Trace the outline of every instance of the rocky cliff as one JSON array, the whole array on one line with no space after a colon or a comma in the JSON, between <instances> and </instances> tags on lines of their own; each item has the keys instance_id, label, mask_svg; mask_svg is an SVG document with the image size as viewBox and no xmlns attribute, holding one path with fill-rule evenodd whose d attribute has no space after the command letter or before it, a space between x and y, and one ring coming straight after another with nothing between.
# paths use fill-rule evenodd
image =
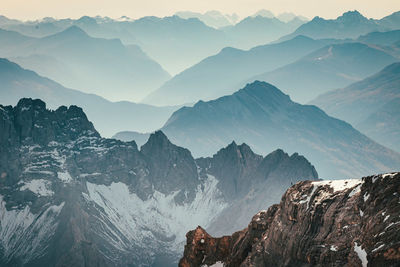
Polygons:
<instances>
[{"instance_id":1,"label":"rocky cliff","mask_svg":"<svg viewBox=\"0 0 400 267\"><path fill-rule=\"evenodd\" d=\"M399 266L400 262L400 172L366 177L361 179L321 181L312 182L308 181L299 182L287 190L280 203L272 206L267 210L261 211L254 216L246 229L236 232L230 236L215 238L211 236L200 226L186 234L187 242L185 248L184 255L179 264L180 267L210 266L217 263L224 266L369 266Z\"/></svg>"},{"instance_id":2,"label":"rocky cliff","mask_svg":"<svg viewBox=\"0 0 400 267\"><path fill-rule=\"evenodd\" d=\"M23 99L14 107L0 105L0 266L176 266L183 249L185 233L200 223L215 234L226 226L229 231L243 228L253 212L250 208L230 222L219 219L224 217L224 212L239 214L237 208L246 206L245 198L277 201L275 194L260 194L266 191L257 191L256 187L271 187L271 191L283 192L294 181L318 178L315 169L304 157L294 154L290 156L279 150L265 157L254 154L246 144L238 146L234 142L210 158L194 159L189 150L172 144L161 131L151 134L148 141L139 149L135 142L125 142L101 137L80 107L72 106L49 110L42 100ZM238 175L229 178L229 170L238 170ZM273 181L279 181L279 185L274 185Z\"/></svg>"}]
</instances>

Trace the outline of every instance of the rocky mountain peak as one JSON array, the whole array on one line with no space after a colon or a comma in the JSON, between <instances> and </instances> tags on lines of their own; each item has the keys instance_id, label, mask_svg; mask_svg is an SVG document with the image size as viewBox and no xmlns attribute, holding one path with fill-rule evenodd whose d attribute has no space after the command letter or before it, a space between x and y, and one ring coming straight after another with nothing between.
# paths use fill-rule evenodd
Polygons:
<instances>
[{"instance_id":1,"label":"rocky mountain peak","mask_svg":"<svg viewBox=\"0 0 400 267\"><path fill-rule=\"evenodd\" d=\"M244 99L248 100L252 99L257 102L264 105L286 105L292 102L289 96L285 94L275 86L266 82L256 80L256 81L248 84L242 89L236 92L234 96L240 97Z\"/></svg>"},{"instance_id":2,"label":"rocky mountain peak","mask_svg":"<svg viewBox=\"0 0 400 267\"><path fill-rule=\"evenodd\" d=\"M46 104L42 101L38 99L22 98L14 108L10 106L6 107L0 106L2 113L0 129L4 134L0 142L6 147L17 143L21 143L45 145L52 141L63 142L74 140L83 135L88 135L100 137L93 125L87 118L81 108L74 106L67 107L63 106L54 111L46 109Z\"/></svg>"},{"instance_id":3,"label":"rocky mountain peak","mask_svg":"<svg viewBox=\"0 0 400 267\"><path fill-rule=\"evenodd\" d=\"M361 14L361 13L356 10L352 11L350 11L343 13L344 14L336 19L339 21L350 23L353 22L353 23L358 22L365 21L369 20Z\"/></svg>"},{"instance_id":4,"label":"rocky mountain peak","mask_svg":"<svg viewBox=\"0 0 400 267\"><path fill-rule=\"evenodd\" d=\"M142 152L146 154L147 153L155 152L153 151L156 149L161 149L173 146L173 145L167 137L163 132L159 130L160 131L156 131L149 136L148 140L141 148Z\"/></svg>"},{"instance_id":5,"label":"rocky mountain peak","mask_svg":"<svg viewBox=\"0 0 400 267\"><path fill-rule=\"evenodd\" d=\"M167 137L162 131L156 131L150 135L149 139L141 148L140 152L148 158L150 176L154 178L153 182L155 189L163 193L170 193L179 189L186 188L194 188L197 183L199 182L196 164L189 150L172 144ZM179 195L180 200L184 199L182 195Z\"/></svg>"}]
</instances>

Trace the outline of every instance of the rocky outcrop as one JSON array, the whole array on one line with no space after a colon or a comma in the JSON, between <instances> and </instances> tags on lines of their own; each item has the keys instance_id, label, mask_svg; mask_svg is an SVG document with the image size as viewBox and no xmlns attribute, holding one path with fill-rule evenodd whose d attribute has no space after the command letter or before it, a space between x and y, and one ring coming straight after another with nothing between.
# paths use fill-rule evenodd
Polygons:
<instances>
[{"instance_id":1,"label":"rocky outcrop","mask_svg":"<svg viewBox=\"0 0 400 267\"><path fill-rule=\"evenodd\" d=\"M179 264L182 267L209 266L219 262L227 266L372 266L399 266L400 260L400 233L399 229L400 221L400 173L388 173L388 174L369 176L361 179L322 181L313 182L309 181L299 182L287 190L280 203L272 206L268 210L257 213L253 218L247 228L231 235L218 238L213 238L200 226L186 234L187 240L184 255Z\"/></svg>"}]
</instances>

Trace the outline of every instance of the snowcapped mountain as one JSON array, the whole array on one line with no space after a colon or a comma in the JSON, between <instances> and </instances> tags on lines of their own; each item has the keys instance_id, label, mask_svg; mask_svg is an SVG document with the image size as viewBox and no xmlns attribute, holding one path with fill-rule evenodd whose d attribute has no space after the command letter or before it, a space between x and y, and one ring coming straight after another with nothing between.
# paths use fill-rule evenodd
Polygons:
<instances>
[{"instance_id":1,"label":"snowcapped mountain","mask_svg":"<svg viewBox=\"0 0 400 267\"><path fill-rule=\"evenodd\" d=\"M220 229L222 225L217 225L222 212L235 210L245 196L276 202L275 196L261 196L256 187L269 187L280 181L280 185L273 188L282 193L289 183L304 179L317 179L317 174L314 168L305 158L295 154L290 157L282 151L277 151L264 158L253 153L247 145L231 144L211 158L194 159L189 150L172 144L161 131L152 134L147 142L139 150L135 142L127 142L102 138L88 120L81 108L74 106L67 107L63 106L53 111L46 109L45 103L40 100L21 99L16 107L0 105L0 265L27 266L175 266L181 254L186 232L200 224ZM225 224L235 230L245 227L234 220ZM240 215L248 221L254 211L245 211ZM297 163L288 165L290 161Z\"/></svg>"}]
</instances>

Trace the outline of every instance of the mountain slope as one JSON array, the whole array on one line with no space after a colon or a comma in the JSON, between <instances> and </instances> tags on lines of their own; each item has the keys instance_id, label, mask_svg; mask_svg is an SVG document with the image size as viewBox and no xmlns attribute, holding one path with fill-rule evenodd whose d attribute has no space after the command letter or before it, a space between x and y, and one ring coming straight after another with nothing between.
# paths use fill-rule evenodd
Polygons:
<instances>
[{"instance_id":1,"label":"mountain slope","mask_svg":"<svg viewBox=\"0 0 400 267\"><path fill-rule=\"evenodd\" d=\"M38 75L36 73L22 68L16 64L4 59L0 59L0 82L1 86L0 95L0 102L4 105L14 105L23 97L39 98L45 100L50 108L55 109L61 105L70 105L75 104L84 108L88 116L94 123L97 129L105 136L112 136L115 132L128 129L139 131L153 131L160 128L167 120L172 113L178 107L158 107L130 102L111 102L103 98L93 94L87 94L76 90L68 89L53 81Z\"/></svg>"},{"instance_id":2,"label":"mountain slope","mask_svg":"<svg viewBox=\"0 0 400 267\"><path fill-rule=\"evenodd\" d=\"M353 84L345 88L331 91L316 98L311 103L320 107L329 114L349 122L368 136L390 148L400 151L400 130L398 121L400 92L400 63L394 63L376 74L361 81Z\"/></svg>"},{"instance_id":3,"label":"mountain slope","mask_svg":"<svg viewBox=\"0 0 400 267\"><path fill-rule=\"evenodd\" d=\"M89 93L94 93L113 100L137 100L159 86L169 78L169 74L164 71L159 64L148 58L146 54L137 47L126 47L117 39L110 40L91 37L78 27L72 26L62 32L42 38L28 38L24 41L15 37L13 42L0 43L1 52L0 56L9 58L25 67L36 71L41 75L51 78L69 87L78 88ZM18 34L6 31L0 31L0 38L10 40L9 36Z\"/></svg>"},{"instance_id":4,"label":"mountain slope","mask_svg":"<svg viewBox=\"0 0 400 267\"><path fill-rule=\"evenodd\" d=\"M322 177L352 177L376 171L390 171L400 167L400 154L381 146L354 129L351 125L327 115L321 110L315 106L301 105L291 101L289 97L270 84L256 81L242 89L232 95L226 96L207 102L200 101L192 107L184 107L175 112L162 129L176 144L189 148L196 155L208 155L223 144L232 140L239 142L244 142L254 148L256 152L263 153L277 148L281 148L290 153L299 152L312 162Z\"/></svg>"},{"instance_id":5,"label":"mountain slope","mask_svg":"<svg viewBox=\"0 0 400 267\"><path fill-rule=\"evenodd\" d=\"M317 41L300 35L292 40L276 44L260 46L247 51L240 50L232 48L224 48L221 52L216 55L209 57L192 67L175 76L160 88L152 93L144 99L144 102L158 105L173 104L182 104L195 102L201 99L203 100L212 99L230 93L246 79L260 73L272 70L278 67L283 66L296 60L316 49L323 47L325 43L321 41Z\"/></svg>"},{"instance_id":6,"label":"mountain slope","mask_svg":"<svg viewBox=\"0 0 400 267\"><path fill-rule=\"evenodd\" d=\"M60 107L53 111L46 109L45 103L40 100L21 99L15 107L0 106L0 237L0 265L41 266L175 266L182 251L185 232L200 223L206 227L226 209L233 208L234 203L250 193L272 203L278 201L272 196L254 194L255 187L268 186L270 180L282 182L274 189L282 193L290 181L318 178L315 169L305 158L295 154L290 157L282 151L275 152L264 158L253 153L247 145L238 146L233 143L213 157L195 160L187 149L172 144L160 130L152 135L139 151L135 142L123 142L112 139L101 138L80 107ZM234 225L235 219L226 227L241 228L246 224ZM225 170L240 170L233 178ZM251 213L244 211L241 216L250 219ZM286 164L294 160L296 165Z\"/></svg>"},{"instance_id":7,"label":"mountain slope","mask_svg":"<svg viewBox=\"0 0 400 267\"><path fill-rule=\"evenodd\" d=\"M183 19L177 16L159 18L155 17L145 17L123 25L128 31L138 39L137 43L148 54L173 74L180 72L206 57L217 52L223 47L227 45L227 40L223 33L213 28L207 26L199 20L193 18L187 19Z\"/></svg>"},{"instance_id":8,"label":"mountain slope","mask_svg":"<svg viewBox=\"0 0 400 267\"><path fill-rule=\"evenodd\" d=\"M258 16L247 17L236 24L231 26L224 27L222 29L230 40L231 44L235 46L234 47L242 49L249 49L255 46L262 45L269 43L278 39L283 36L293 32L297 28L305 22L298 19L294 19L286 23L276 18L269 18L264 16L256 15Z\"/></svg>"},{"instance_id":9,"label":"mountain slope","mask_svg":"<svg viewBox=\"0 0 400 267\"><path fill-rule=\"evenodd\" d=\"M392 30L394 31L380 32L372 32L361 36L356 40L363 43L379 45L389 46L399 41L400 41L400 30Z\"/></svg>"},{"instance_id":10,"label":"mountain slope","mask_svg":"<svg viewBox=\"0 0 400 267\"><path fill-rule=\"evenodd\" d=\"M247 81L250 82L257 80L265 81L275 85L291 96L296 101L302 103L307 103L319 95L330 90L343 87L372 75L384 67L399 60L378 48L359 43L342 43L327 46L315 51L293 63L272 71L255 76Z\"/></svg>"},{"instance_id":11,"label":"mountain slope","mask_svg":"<svg viewBox=\"0 0 400 267\"><path fill-rule=\"evenodd\" d=\"M184 254L179 264L180 267L201 266L273 266L397 266L400 248L399 242L398 219L400 208L398 197L398 188L400 184L400 173L397 172L355 179L334 181L300 182L289 189L283 196L281 202L257 213L246 228L229 236L214 238L199 226L194 230L187 233L187 241Z\"/></svg>"}]
</instances>

